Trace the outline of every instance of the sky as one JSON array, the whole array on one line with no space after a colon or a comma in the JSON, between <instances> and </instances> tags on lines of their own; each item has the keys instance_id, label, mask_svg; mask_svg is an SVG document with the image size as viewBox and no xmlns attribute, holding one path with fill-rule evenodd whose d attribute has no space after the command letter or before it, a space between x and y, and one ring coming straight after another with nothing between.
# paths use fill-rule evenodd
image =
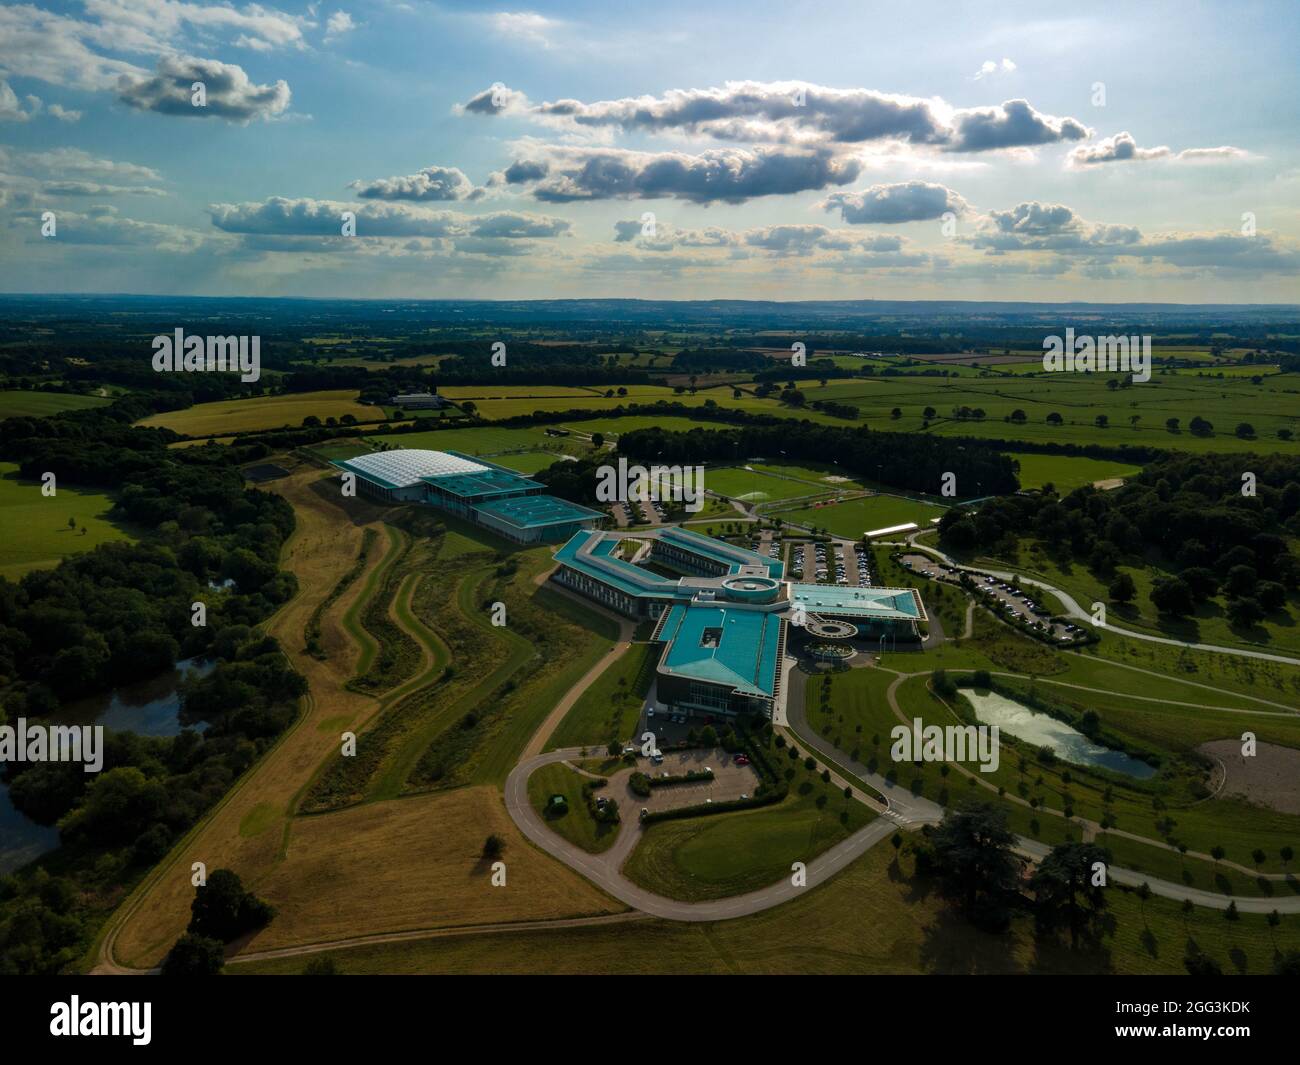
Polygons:
<instances>
[{"instance_id":1,"label":"sky","mask_svg":"<svg viewBox=\"0 0 1300 1065\"><path fill-rule=\"evenodd\" d=\"M934 299L1300 303L1300 64L1300 6L1293 3L1044 3L696 2L490 3L360 0L285 6L174 0L64 0L0 4L0 291L395 298Z\"/></svg>"}]
</instances>

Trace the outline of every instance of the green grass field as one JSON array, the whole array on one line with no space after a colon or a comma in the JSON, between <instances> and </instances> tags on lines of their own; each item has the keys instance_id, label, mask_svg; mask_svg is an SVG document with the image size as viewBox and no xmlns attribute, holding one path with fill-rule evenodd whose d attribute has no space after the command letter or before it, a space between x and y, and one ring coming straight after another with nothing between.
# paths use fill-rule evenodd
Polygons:
<instances>
[{"instance_id":1,"label":"green grass field","mask_svg":"<svg viewBox=\"0 0 1300 1065\"><path fill-rule=\"evenodd\" d=\"M651 825L625 864L623 872L642 887L673 898L690 901L728 897L756 890L791 874L792 862L807 862L874 819L874 813L805 770L800 763L788 798L776 805L753 810L661 822ZM821 808L815 801L823 795L827 800Z\"/></svg>"},{"instance_id":2,"label":"green grass field","mask_svg":"<svg viewBox=\"0 0 1300 1065\"><path fill-rule=\"evenodd\" d=\"M1270 929L1264 916L1246 914L1233 923L1208 908L1184 916L1177 901L1155 898L1143 903L1134 892L1119 888L1107 893L1111 920L1099 944L1071 952L1067 939L1037 935L1031 916L1016 917L1008 934L983 933L964 921L939 898L932 882L916 877L912 857L897 858L887 842L878 845L825 884L817 885L787 904L746 917L711 924L646 920L627 926L549 929L519 933L436 938L370 945L328 952L343 974L390 973L651 974L655 973L778 974L1013 973L1183 974L1183 959L1192 941L1228 974L1267 974L1278 951L1300 949L1300 917L1284 915L1278 929ZM292 957L228 966L232 974L301 973L308 959Z\"/></svg>"},{"instance_id":3,"label":"green grass field","mask_svg":"<svg viewBox=\"0 0 1300 1065\"><path fill-rule=\"evenodd\" d=\"M1039 488L1048 483L1052 483L1062 496L1076 488L1099 481L1130 477L1140 471L1141 467L1108 460L1100 460L1084 457L1048 455L1023 452L1007 452L1020 463L1019 480L1022 488Z\"/></svg>"},{"instance_id":4,"label":"green grass field","mask_svg":"<svg viewBox=\"0 0 1300 1065\"><path fill-rule=\"evenodd\" d=\"M887 431L918 432L1044 442L1126 444L1194 452L1263 450L1294 454L1300 451L1300 440L1281 441L1278 429L1300 430L1300 413L1294 397L1300 383L1298 375L1264 375L1256 386L1249 375L1222 378L1156 372L1148 383L1110 390L1106 382L1118 374L994 374L984 377L950 379L885 377L832 382L806 390L808 400L826 399L858 406L870 427ZM1214 427L1213 436L1195 437L1187 428L1195 415L1207 419ZM953 410L962 406L986 411L983 420L955 418ZM1234 430L1242 421L1255 427L1257 440L1239 439ZM1062 424L1054 427L1045 421L1049 413L1061 414ZM1171 433L1165 426L1168 418L1178 418L1180 431ZM1026 420L1021 424L1007 420L1016 411L1023 411ZM923 415L927 406L936 412L927 429ZM1107 427L1096 426L1097 415L1106 415ZM895 406L903 413L896 420L890 416Z\"/></svg>"},{"instance_id":5,"label":"green grass field","mask_svg":"<svg viewBox=\"0 0 1300 1065\"><path fill-rule=\"evenodd\" d=\"M749 503L760 503L812 496L823 494L836 486L829 484L817 484L784 476L777 476L754 469L732 466L733 467L705 468L704 483L707 490Z\"/></svg>"},{"instance_id":6,"label":"green grass field","mask_svg":"<svg viewBox=\"0 0 1300 1065\"><path fill-rule=\"evenodd\" d=\"M1136 598L1129 605L1110 602L1108 590L1112 578L1099 576L1080 562L1057 563L1043 545L1029 540L1015 562L1001 561L1002 565L1025 576L1041 580L1068 593L1081 604L1106 603L1110 622L1121 627L1195 643L1259 648L1300 658L1300 627L1295 623L1300 614L1300 595L1289 593L1285 606L1248 630L1235 629L1228 620L1225 612L1226 596L1206 600L1190 617L1178 619L1159 614L1149 598L1155 580L1167 571L1130 560L1116 568L1132 577L1137 591Z\"/></svg>"},{"instance_id":7,"label":"green grass field","mask_svg":"<svg viewBox=\"0 0 1300 1065\"><path fill-rule=\"evenodd\" d=\"M41 417L67 410L79 410L106 405L111 400L104 397L22 390L0 390L0 420L17 416L28 416Z\"/></svg>"},{"instance_id":8,"label":"green grass field","mask_svg":"<svg viewBox=\"0 0 1300 1065\"><path fill-rule=\"evenodd\" d=\"M329 390L324 391L258 397L198 404L185 410L171 411L149 417L136 424L147 427L166 427L183 434L196 437L256 430L265 430L300 426L306 417L314 415L323 421L328 417L340 418L349 413L361 422L381 417L384 413L378 408L357 403L357 392L353 390Z\"/></svg>"},{"instance_id":9,"label":"green grass field","mask_svg":"<svg viewBox=\"0 0 1300 1065\"><path fill-rule=\"evenodd\" d=\"M91 550L102 543L132 539L128 530L107 518L113 500L103 493L56 485L56 495L52 497L41 495L41 483L19 480L15 463L0 463L0 574L14 581L31 570L52 567L66 556ZM69 525L69 519L75 519L75 528Z\"/></svg>"},{"instance_id":10,"label":"green grass field","mask_svg":"<svg viewBox=\"0 0 1300 1065\"><path fill-rule=\"evenodd\" d=\"M769 511L767 516L780 518L786 521L828 530L834 535L856 539L868 531L913 522L924 528L943 513L943 508L901 497L880 495L876 496L790 510Z\"/></svg>"},{"instance_id":11,"label":"green grass field","mask_svg":"<svg viewBox=\"0 0 1300 1065\"><path fill-rule=\"evenodd\" d=\"M583 793L583 786L587 779L563 764L552 764L537 770L528 781L529 802L542 816L551 830L589 853L600 853L612 846L618 835L619 825L598 822L589 812ZM567 802L567 811L554 816L548 813L548 799L555 794L562 794Z\"/></svg>"},{"instance_id":12,"label":"green grass field","mask_svg":"<svg viewBox=\"0 0 1300 1065\"><path fill-rule=\"evenodd\" d=\"M640 642L632 646L613 667L607 670L583 693L550 739L548 745L551 749L593 745L606 746L613 741L624 741L632 736L642 703L653 677L653 671L661 646Z\"/></svg>"}]
</instances>

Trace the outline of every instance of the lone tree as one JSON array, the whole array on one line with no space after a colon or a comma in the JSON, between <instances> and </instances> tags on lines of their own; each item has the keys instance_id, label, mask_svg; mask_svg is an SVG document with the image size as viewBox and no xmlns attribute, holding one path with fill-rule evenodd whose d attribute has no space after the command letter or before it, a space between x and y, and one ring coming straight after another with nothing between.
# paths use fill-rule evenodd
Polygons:
<instances>
[{"instance_id":1,"label":"lone tree","mask_svg":"<svg viewBox=\"0 0 1300 1065\"><path fill-rule=\"evenodd\" d=\"M209 875L206 884L198 887L191 908L192 914L188 929L190 933L228 943L246 933L264 927L276 913L271 906L244 889L239 876L229 869L218 869Z\"/></svg>"},{"instance_id":2,"label":"lone tree","mask_svg":"<svg viewBox=\"0 0 1300 1065\"><path fill-rule=\"evenodd\" d=\"M505 845L504 839L495 834L490 834L486 839L483 848L483 857L490 859L494 859L500 856L503 852Z\"/></svg>"},{"instance_id":3,"label":"lone tree","mask_svg":"<svg viewBox=\"0 0 1300 1065\"><path fill-rule=\"evenodd\" d=\"M1064 926L1069 928L1072 949L1077 949L1081 934L1092 936L1099 931L1101 918L1106 906L1105 889L1094 882L1094 866L1098 863L1109 864L1110 852L1095 843L1066 842L1055 847L1041 863L1031 879L1030 885L1035 897L1035 918L1041 928L1052 929Z\"/></svg>"},{"instance_id":4,"label":"lone tree","mask_svg":"<svg viewBox=\"0 0 1300 1065\"><path fill-rule=\"evenodd\" d=\"M161 975L166 976L198 976L219 974L224 964L224 946L219 940L186 932L178 940L166 957L161 967Z\"/></svg>"},{"instance_id":5,"label":"lone tree","mask_svg":"<svg viewBox=\"0 0 1300 1065\"><path fill-rule=\"evenodd\" d=\"M1121 571L1109 585L1108 593L1111 600L1120 603L1127 603L1132 601L1137 593L1135 582L1130 574Z\"/></svg>"},{"instance_id":6,"label":"lone tree","mask_svg":"<svg viewBox=\"0 0 1300 1065\"><path fill-rule=\"evenodd\" d=\"M1011 898L1016 888L1023 866L1022 860L1014 854L1015 836L1009 831L1005 813L986 803L972 809L956 813L946 818L932 834L933 861L938 875L941 894L958 902L965 914L974 922L989 927L1003 927L1009 922Z\"/></svg>"}]
</instances>

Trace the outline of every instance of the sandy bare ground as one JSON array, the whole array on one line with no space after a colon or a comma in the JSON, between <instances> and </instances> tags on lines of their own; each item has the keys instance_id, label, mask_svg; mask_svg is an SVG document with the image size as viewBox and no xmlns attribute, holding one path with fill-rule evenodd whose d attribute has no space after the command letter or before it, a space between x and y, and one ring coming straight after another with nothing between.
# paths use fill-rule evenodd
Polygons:
<instances>
[{"instance_id":1,"label":"sandy bare ground","mask_svg":"<svg viewBox=\"0 0 1300 1065\"><path fill-rule=\"evenodd\" d=\"M1205 743L1198 749L1216 760L1218 764L1212 774L1211 790L1222 788L1218 793L1223 797L1243 798L1250 802L1289 814L1300 814L1300 750L1260 742L1253 757L1242 757L1240 739L1230 739Z\"/></svg>"}]
</instances>

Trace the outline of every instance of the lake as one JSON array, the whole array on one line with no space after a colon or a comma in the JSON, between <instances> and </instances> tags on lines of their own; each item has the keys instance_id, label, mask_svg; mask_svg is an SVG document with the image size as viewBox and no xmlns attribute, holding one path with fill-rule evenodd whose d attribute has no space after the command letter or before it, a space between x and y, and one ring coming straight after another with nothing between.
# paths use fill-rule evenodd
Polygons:
<instances>
[{"instance_id":1,"label":"lake","mask_svg":"<svg viewBox=\"0 0 1300 1065\"><path fill-rule=\"evenodd\" d=\"M177 663L175 668L146 681L124 686L111 692L70 703L42 721L52 724L101 725L110 730L135 732L141 735L164 737L177 735L181 730L179 684L184 677L208 675L215 667L215 662L187 659ZM14 808L8 793L8 785L0 779L0 874L11 872L58 846L59 836L56 828L39 825ZM189 727L201 732L208 726L205 722L198 722Z\"/></svg>"},{"instance_id":2,"label":"lake","mask_svg":"<svg viewBox=\"0 0 1300 1065\"><path fill-rule=\"evenodd\" d=\"M980 721L989 725L997 725L1004 732L1036 747L1047 747L1065 762L1105 769L1139 779L1148 779L1156 773L1155 768L1122 752L1099 745L1069 725L1047 714L1039 712L996 692L980 692L971 688L958 689L971 703Z\"/></svg>"}]
</instances>

